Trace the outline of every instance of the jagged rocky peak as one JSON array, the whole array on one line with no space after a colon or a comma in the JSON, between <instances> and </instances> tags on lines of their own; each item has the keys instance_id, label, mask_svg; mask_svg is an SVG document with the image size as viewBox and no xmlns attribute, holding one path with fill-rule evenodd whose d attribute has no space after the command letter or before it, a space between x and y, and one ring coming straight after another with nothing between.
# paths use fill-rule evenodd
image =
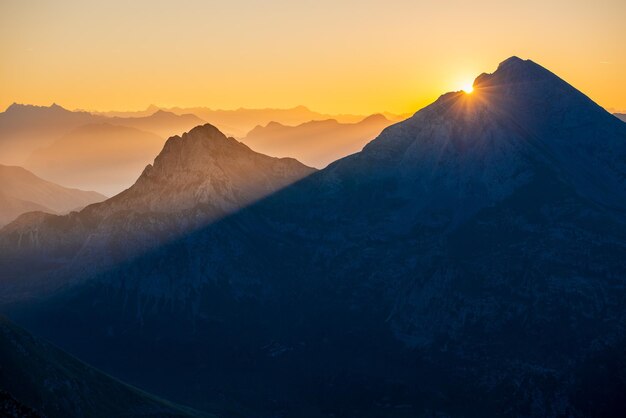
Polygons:
<instances>
[{"instance_id":1,"label":"jagged rocky peak","mask_svg":"<svg viewBox=\"0 0 626 418\"><path fill-rule=\"evenodd\" d=\"M224 213L240 208L246 204L270 194L316 171L291 158L274 158L253 151L245 145L232 138L227 137L213 125L206 124L196 127L183 135L169 138L152 165L148 165L137 181L132 187L92 210L111 212L128 209L137 212L174 212L191 209L201 205L209 208L207 212Z\"/></svg>"},{"instance_id":2,"label":"jagged rocky peak","mask_svg":"<svg viewBox=\"0 0 626 418\"><path fill-rule=\"evenodd\" d=\"M212 168L212 163L218 163L218 159L235 157L239 153L251 150L247 147L233 138L228 138L212 124L206 124L194 128L181 136L173 136L167 140L162 150L156 158L153 165L148 166L139 180L143 178L153 178L157 176L170 174L174 171L191 171L210 172Z\"/></svg>"}]
</instances>

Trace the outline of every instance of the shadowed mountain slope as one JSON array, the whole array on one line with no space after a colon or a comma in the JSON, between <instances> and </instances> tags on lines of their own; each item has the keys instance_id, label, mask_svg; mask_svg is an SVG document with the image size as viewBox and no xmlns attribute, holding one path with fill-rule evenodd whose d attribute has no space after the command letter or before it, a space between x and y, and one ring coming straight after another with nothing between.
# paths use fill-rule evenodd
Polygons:
<instances>
[{"instance_id":1,"label":"shadowed mountain slope","mask_svg":"<svg viewBox=\"0 0 626 418\"><path fill-rule=\"evenodd\" d=\"M0 316L0 389L6 392L0 401L2 416L29 417L43 416L64 418L69 417L109 417L116 416L139 417L208 417L212 416L175 405L120 382L92 368L51 345L34 337Z\"/></svg>"},{"instance_id":2,"label":"shadowed mountain slope","mask_svg":"<svg viewBox=\"0 0 626 418\"><path fill-rule=\"evenodd\" d=\"M623 416L626 412L622 398L626 385L624 372L626 245L626 126L560 78L531 61L512 57L476 79L474 93L450 92L405 121L388 127L362 150L233 213L193 227L138 256L105 269L66 270L65 287L43 301L15 306L13 312L23 323L107 371L199 408L236 399L262 417L289 416L407 417L412 416ZM152 181L150 168L136 184L148 194L127 199L139 208L163 207L156 197L163 190L174 192L167 174ZM115 201L87 208L82 218L54 218L38 227L48 237L100 218ZM90 266L105 252L73 251L56 263ZM23 229L18 220L0 233L3 248L15 248ZM145 213L134 218L118 217L131 231L144 221L144 231L155 222ZM181 223L192 218L184 205L174 208ZM176 172L176 177L195 178L194 165ZM132 235L124 231L118 241L125 244ZM186 196L203 187L178 192ZM128 362L129 349L138 356ZM31 243L19 249L41 248ZM172 145L187 145L174 138Z\"/></svg>"}]
</instances>

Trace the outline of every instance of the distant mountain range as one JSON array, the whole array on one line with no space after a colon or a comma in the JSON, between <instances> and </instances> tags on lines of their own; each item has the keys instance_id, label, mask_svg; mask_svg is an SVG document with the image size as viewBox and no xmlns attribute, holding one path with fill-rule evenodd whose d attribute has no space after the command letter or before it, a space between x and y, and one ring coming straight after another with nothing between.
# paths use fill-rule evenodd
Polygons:
<instances>
[{"instance_id":1,"label":"distant mountain range","mask_svg":"<svg viewBox=\"0 0 626 418\"><path fill-rule=\"evenodd\" d=\"M136 178L151 161L163 146L165 139L153 133L130 127L101 122L83 125L68 132L49 145L35 150L24 163L24 166L50 180L73 187L82 188L93 188L112 196L129 187Z\"/></svg>"},{"instance_id":2,"label":"distant mountain range","mask_svg":"<svg viewBox=\"0 0 626 418\"><path fill-rule=\"evenodd\" d=\"M68 216L25 215L0 230L0 263L5 309L21 324L109 373L201 410L235 402L246 407L250 417L303 416L403 417L414 416L626 416L624 358L626 311L626 125L554 74L534 62L513 57L501 63L494 73L477 76L472 94L449 92L405 121L390 126L361 150L317 172L297 162L261 156L208 124L168 140L156 160L127 192Z\"/></svg>"},{"instance_id":3,"label":"distant mountain range","mask_svg":"<svg viewBox=\"0 0 626 418\"><path fill-rule=\"evenodd\" d=\"M22 166L45 178L74 187L96 190L107 195L114 195L129 187L165 142L165 138L188 131L206 122L191 112L197 112L210 119L224 131L242 138L256 126L272 123L285 125L285 134L291 133L295 136L292 141L285 137L261 138L258 134L255 138L262 152L271 142L277 145L268 147L277 152L268 154L287 157L303 156L314 165L323 166L335 159L359 150L363 144L375 137L383 127L391 122L384 122L381 116L372 116L359 123L363 117L354 115L327 115L312 111L302 106L291 109L242 109L227 111L199 108L163 110L153 106L142 112L111 112L93 113L67 110L55 104L49 107L14 104L0 114L0 163ZM292 130L287 125L321 121L308 126L304 125ZM292 144L312 143L304 150L297 150ZM325 138L316 137L311 127L316 126ZM393 121L403 117L387 114ZM330 118L337 118L339 122L332 124Z\"/></svg>"},{"instance_id":4,"label":"distant mountain range","mask_svg":"<svg viewBox=\"0 0 626 418\"><path fill-rule=\"evenodd\" d=\"M43 146L49 145L56 139L69 131L85 124L101 121L102 117L96 117L86 112L71 112L55 104L49 107L16 104L14 103L4 111L0 113L0 163L5 164L21 165L26 158L35 150Z\"/></svg>"},{"instance_id":5,"label":"distant mountain range","mask_svg":"<svg viewBox=\"0 0 626 418\"><path fill-rule=\"evenodd\" d=\"M173 113L162 110L156 110L153 114L146 116L126 118L118 117L114 117L106 121L109 123L133 128L154 133L164 138L185 132L194 127L205 123L205 121L192 114L182 114L178 115Z\"/></svg>"},{"instance_id":6,"label":"distant mountain range","mask_svg":"<svg viewBox=\"0 0 626 418\"><path fill-rule=\"evenodd\" d=\"M26 418L33 417L65 418L70 417L100 417L107 418L115 416L148 417L211 418L211 415L172 404L121 382L94 369L55 347L27 333L4 318L0 317L0 415L4 417Z\"/></svg>"},{"instance_id":7,"label":"distant mountain range","mask_svg":"<svg viewBox=\"0 0 626 418\"><path fill-rule=\"evenodd\" d=\"M393 123L381 114L370 116L356 123L342 123L332 119L320 121L311 121L295 126L286 126L273 121L265 126L257 126L241 140L255 150L264 154L281 157L293 157L307 165L322 168L339 159L359 151L370 141L380 134L382 130Z\"/></svg>"},{"instance_id":8,"label":"distant mountain range","mask_svg":"<svg viewBox=\"0 0 626 418\"><path fill-rule=\"evenodd\" d=\"M106 196L94 192L68 188L59 185L42 179L30 172L20 167L0 165L0 227L13 220L23 213L31 211L39 211L56 214L63 214L75 210L79 210L92 203L105 200Z\"/></svg>"},{"instance_id":9,"label":"distant mountain range","mask_svg":"<svg viewBox=\"0 0 626 418\"><path fill-rule=\"evenodd\" d=\"M0 113L0 163L23 166L44 177L61 182L78 187L93 189L106 194L114 194L130 186L147 163L146 156L153 157L168 137L188 130L205 122L193 115L179 115L159 110L149 116L131 118L109 117L82 112L73 112L54 104L49 107L13 104L4 112ZM68 165L64 164L77 155L86 155L86 161L74 161ZM106 124L135 129L138 131L102 127ZM93 161L96 151L100 154L98 161ZM94 166L89 166L87 160L94 162ZM142 144L146 145L144 149L137 148ZM102 178L111 174L112 178Z\"/></svg>"},{"instance_id":10,"label":"distant mountain range","mask_svg":"<svg viewBox=\"0 0 626 418\"><path fill-rule=\"evenodd\" d=\"M337 115L321 113L311 110L304 106L298 106L290 109L248 109L242 108L234 110L214 110L202 107L190 108L168 108L167 110L177 114L192 113L198 116L217 127L228 135L238 138L242 138L257 126L265 126L271 122L275 122L284 125L293 126L312 121L322 121L333 119L341 123L356 123L364 119L365 115ZM382 114L388 119L395 122L405 119L409 115L397 115L389 113Z\"/></svg>"},{"instance_id":11,"label":"distant mountain range","mask_svg":"<svg viewBox=\"0 0 626 418\"><path fill-rule=\"evenodd\" d=\"M616 113L614 115L621 120L625 122L626 122L626 114Z\"/></svg>"}]
</instances>

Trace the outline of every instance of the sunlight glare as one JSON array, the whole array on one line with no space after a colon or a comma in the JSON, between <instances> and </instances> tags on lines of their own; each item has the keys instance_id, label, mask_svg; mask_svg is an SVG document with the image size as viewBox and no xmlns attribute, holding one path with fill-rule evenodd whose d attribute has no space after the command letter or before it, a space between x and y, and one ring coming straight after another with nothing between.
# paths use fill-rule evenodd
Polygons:
<instances>
[{"instance_id":1,"label":"sunlight glare","mask_svg":"<svg viewBox=\"0 0 626 418\"><path fill-rule=\"evenodd\" d=\"M466 84L465 84L462 89L466 94L470 94L472 93L474 89L472 84L470 83Z\"/></svg>"}]
</instances>

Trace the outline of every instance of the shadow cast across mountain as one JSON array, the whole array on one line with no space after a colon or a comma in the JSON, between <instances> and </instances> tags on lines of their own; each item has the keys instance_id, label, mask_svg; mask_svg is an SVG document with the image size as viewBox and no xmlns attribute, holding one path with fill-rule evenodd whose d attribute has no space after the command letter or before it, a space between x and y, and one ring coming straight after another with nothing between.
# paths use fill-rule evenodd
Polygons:
<instances>
[{"instance_id":1,"label":"shadow cast across mountain","mask_svg":"<svg viewBox=\"0 0 626 418\"><path fill-rule=\"evenodd\" d=\"M496 411L501 416L614 415L625 411L619 397L626 388L623 358L625 311L623 307L626 239L624 176L626 149L626 127L578 91L537 64L514 57L501 64L495 73L478 77L473 94L449 93L405 122L389 127L360 153L345 158L242 209L60 290L54 297L10 309L13 317L29 328L113 375L176 401L208 410L239 403L252 416L412 416L419 415L486 416Z\"/></svg>"}]
</instances>

